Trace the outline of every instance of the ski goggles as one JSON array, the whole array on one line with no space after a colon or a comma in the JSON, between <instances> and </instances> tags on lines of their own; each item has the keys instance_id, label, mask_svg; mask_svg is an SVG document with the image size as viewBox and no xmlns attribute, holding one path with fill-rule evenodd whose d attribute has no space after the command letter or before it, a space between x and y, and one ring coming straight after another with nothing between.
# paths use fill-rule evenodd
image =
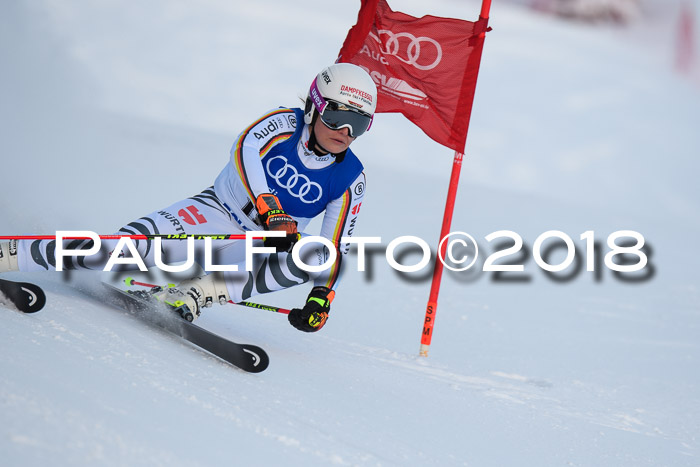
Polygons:
<instances>
[{"instance_id":1,"label":"ski goggles","mask_svg":"<svg viewBox=\"0 0 700 467\"><path fill-rule=\"evenodd\" d=\"M350 137L356 138L368 130L371 126L373 119L372 115L351 108L342 103L331 100L326 100L319 91L315 81L313 82L310 94L314 105L319 113L319 117L324 125L333 130L339 130L343 128L348 128Z\"/></svg>"}]
</instances>

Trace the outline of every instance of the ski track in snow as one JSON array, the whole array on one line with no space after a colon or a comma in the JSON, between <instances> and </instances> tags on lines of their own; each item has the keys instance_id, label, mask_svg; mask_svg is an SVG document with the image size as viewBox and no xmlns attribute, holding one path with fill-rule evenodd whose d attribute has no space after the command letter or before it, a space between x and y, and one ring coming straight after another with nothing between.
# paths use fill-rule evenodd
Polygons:
<instances>
[{"instance_id":1,"label":"ski track in snow","mask_svg":"<svg viewBox=\"0 0 700 467\"><path fill-rule=\"evenodd\" d=\"M144 400L149 404L164 402L180 411L189 411L245 436L252 436L269 448L272 442L281 450L326 464L350 465L412 462L421 457L421 452L390 435L384 442L402 449L387 456L359 443L324 434L329 423L325 412L306 403L285 401L283 396L263 400L253 395L256 389L265 391L267 381L257 381L193 347L147 327L116 310L100 309L99 305L76 308L74 304L85 300L62 284L52 286L48 287L53 312L61 314L53 319L45 313L32 317L15 312L13 317L21 319L27 328L14 341L31 336L30 342L50 353L56 351L82 363L78 367L89 371L91 363L99 365L102 373L124 377L130 384L117 390L129 394L135 388L149 395ZM356 385L345 391L365 390L373 379L378 382L376 390L407 391L409 398L433 392L452 402L446 406L457 410L462 399L477 401L477 406L494 406L507 411L519 406L530 412L544 414L565 426L580 423L666 440L673 439L647 420L644 408L628 411L615 409L609 389L578 381L559 382L496 370L487 373L454 371L445 365L394 350L323 336L321 347L327 355L322 361L323 366L341 362ZM20 409L35 420L44 419L43 432L61 432L60 425L79 429L64 443L51 443L21 431L12 433L9 439L17 448L30 448L47 456L54 452L80 453L76 461L100 461L109 463L113 456L165 464L178 461L177 457L138 443L93 419L94 412L83 410L80 403L57 408L49 395L5 386L2 390L4 410ZM98 404L100 416L128 417L130 410L109 397ZM325 437L327 449L310 447L303 437L291 434L298 431ZM273 365L267 372L281 371L275 365L292 363L288 356L272 353ZM308 367L314 379L325 380L324 372ZM293 383L299 386L293 375L287 375L276 384ZM82 436L93 438L89 448L75 440ZM343 425L361 423L346 412ZM225 390L235 380L235 396ZM76 319L84 325L81 331L75 331ZM94 397L95 393L88 389L78 391ZM392 381L401 381L401 388L393 388ZM98 315L86 320L85 311ZM370 412L383 413L375 406ZM171 357L184 365L174 365ZM593 400L585 394L597 394ZM388 413L398 409L390 406ZM63 459L71 462L71 455Z\"/></svg>"}]
</instances>

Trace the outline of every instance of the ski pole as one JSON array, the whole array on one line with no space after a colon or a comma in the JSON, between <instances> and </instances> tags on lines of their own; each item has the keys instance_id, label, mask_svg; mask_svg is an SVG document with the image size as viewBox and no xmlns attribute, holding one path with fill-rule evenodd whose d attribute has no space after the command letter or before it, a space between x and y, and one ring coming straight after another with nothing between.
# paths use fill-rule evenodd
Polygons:
<instances>
[{"instance_id":1,"label":"ski pole","mask_svg":"<svg viewBox=\"0 0 700 467\"><path fill-rule=\"evenodd\" d=\"M234 302L229 299L229 303L237 305L269 311L284 314L289 314L290 310L288 309L250 302L246 301L238 302ZM159 286L156 285L137 281L130 277L127 277L124 282L129 286L139 286L151 288ZM168 288L174 287L174 284L168 284Z\"/></svg>"},{"instance_id":2,"label":"ski pole","mask_svg":"<svg viewBox=\"0 0 700 467\"><path fill-rule=\"evenodd\" d=\"M162 287L155 284L146 283L137 281L135 280L131 277L127 277L124 281L126 285L131 286L141 286L151 288L160 287ZM170 288L175 286L175 284L167 284L167 288Z\"/></svg>"},{"instance_id":3,"label":"ski pole","mask_svg":"<svg viewBox=\"0 0 700 467\"><path fill-rule=\"evenodd\" d=\"M265 305L252 302L245 301L241 302L234 302L230 301L229 303L234 303L232 304L238 305L269 311L285 314L289 314L291 310L283 308Z\"/></svg>"}]
</instances>

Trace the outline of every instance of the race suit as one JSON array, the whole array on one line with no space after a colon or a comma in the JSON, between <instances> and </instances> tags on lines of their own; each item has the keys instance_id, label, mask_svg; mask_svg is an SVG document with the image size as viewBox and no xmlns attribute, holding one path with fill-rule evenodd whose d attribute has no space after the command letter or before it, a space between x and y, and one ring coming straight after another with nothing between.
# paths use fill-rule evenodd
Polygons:
<instances>
[{"instance_id":1,"label":"race suit","mask_svg":"<svg viewBox=\"0 0 700 467\"><path fill-rule=\"evenodd\" d=\"M128 235L138 234L151 235L176 234L200 235L207 234L233 234L262 229L255 206L256 196L269 191L277 196L283 209L298 222L298 230L305 236L310 234L304 231L311 219L323 213L320 235L331 241L337 253L337 259L331 268L319 273L309 273L298 268L289 253L257 254L254 271L245 271L245 241L214 240L216 264L239 265L238 272L224 272L231 299L235 301L244 300L254 295L290 287L312 280L314 286L323 286L335 290L338 286L343 256L348 252L349 244L341 242L341 238L351 236L355 230L366 184L363 166L349 148L339 164L333 154L318 156L308 148L310 126L304 125L302 109L277 108L263 115L239 134L232 147L229 161L218 176L213 186L192 197L182 200L130 223L119 229L118 233ZM22 240L17 247L20 271L55 270L55 240ZM101 254L86 257L64 258L63 269L102 269L111 253L128 256L128 252L113 252L117 240L103 240ZM163 240L163 253L170 264L187 260L186 241ZM153 240L135 240L137 251L147 267L155 266ZM317 252L306 257L316 257L319 265L324 264L329 252L319 243L308 245ZM64 248L75 249L90 248L91 240L65 241ZM197 260L201 259L202 241L197 241Z\"/></svg>"}]
</instances>

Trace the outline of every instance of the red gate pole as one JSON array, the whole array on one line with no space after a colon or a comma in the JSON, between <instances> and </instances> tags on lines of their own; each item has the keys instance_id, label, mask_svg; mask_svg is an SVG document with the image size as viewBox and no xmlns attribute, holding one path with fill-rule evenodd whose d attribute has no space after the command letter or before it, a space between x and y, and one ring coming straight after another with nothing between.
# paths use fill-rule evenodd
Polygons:
<instances>
[{"instance_id":1,"label":"red gate pole","mask_svg":"<svg viewBox=\"0 0 700 467\"><path fill-rule=\"evenodd\" d=\"M427 305L420 347L420 355L427 357L429 348L431 342L436 310L442 275L444 267L438 257L435 262L430 293ZM449 234L454 210L456 195L463 158L463 154L455 151L447 198L441 231L440 240L444 238ZM439 257L444 258L447 245L447 241L441 244Z\"/></svg>"},{"instance_id":2,"label":"red gate pole","mask_svg":"<svg viewBox=\"0 0 700 467\"><path fill-rule=\"evenodd\" d=\"M427 305L420 347L420 356L427 357L432 338L440 286L443 270L443 265L439 258L436 258L435 263L430 293ZM457 151L454 156L443 220L440 237L440 243L450 232L460 174L463 160L463 154ZM488 19L490 10L491 0L482 0L482 6L480 15L480 19ZM440 257L444 258L448 242L443 242L440 248ZM481 38L482 39L486 33L482 33Z\"/></svg>"}]
</instances>

